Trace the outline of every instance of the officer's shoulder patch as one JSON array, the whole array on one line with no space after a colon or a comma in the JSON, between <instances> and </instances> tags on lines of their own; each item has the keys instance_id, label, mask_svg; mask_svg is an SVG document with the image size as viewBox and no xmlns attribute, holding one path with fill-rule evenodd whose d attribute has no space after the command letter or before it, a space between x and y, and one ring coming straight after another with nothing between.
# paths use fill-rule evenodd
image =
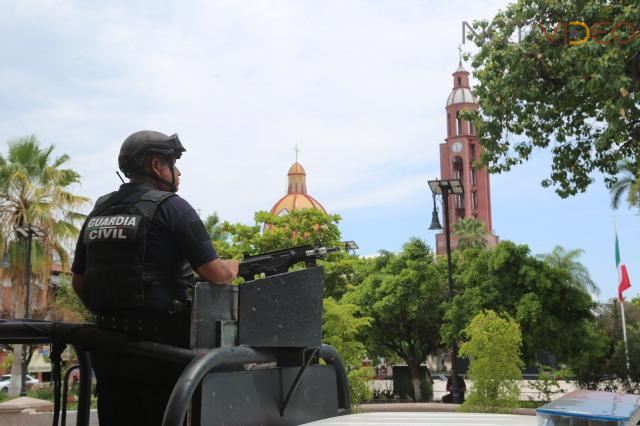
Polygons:
<instances>
[{"instance_id":1,"label":"officer's shoulder patch","mask_svg":"<svg viewBox=\"0 0 640 426\"><path fill-rule=\"evenodd\" d=\"M102 215L89 218L86 225L83 236L83 240L85 244L89 244L99 242L112 242L131 243L136 241L138 235L138 231L141 225L142 219L142 215L124 214L115 214L111 215Z\"/></svg>"}]
</instances>

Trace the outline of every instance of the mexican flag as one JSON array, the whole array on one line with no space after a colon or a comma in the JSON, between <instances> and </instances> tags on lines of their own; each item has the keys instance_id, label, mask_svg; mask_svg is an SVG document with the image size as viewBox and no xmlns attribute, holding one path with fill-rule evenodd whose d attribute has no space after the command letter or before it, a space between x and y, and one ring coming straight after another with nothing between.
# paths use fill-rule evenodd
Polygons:
<instances>
[{"instance_id":1,"label":"mexican flag","mask_svg":"<svg viewBox=\"0 0 640 426\"><path fill-rule=\"evenodd\" d=\"M624 302L623 292L630 288L631 286L626 266L625 264L621 262L620 255L618 237L616 232L615 247L615 257L618 274L618 297L620 302Z\"/></svg>"}]
</instances>

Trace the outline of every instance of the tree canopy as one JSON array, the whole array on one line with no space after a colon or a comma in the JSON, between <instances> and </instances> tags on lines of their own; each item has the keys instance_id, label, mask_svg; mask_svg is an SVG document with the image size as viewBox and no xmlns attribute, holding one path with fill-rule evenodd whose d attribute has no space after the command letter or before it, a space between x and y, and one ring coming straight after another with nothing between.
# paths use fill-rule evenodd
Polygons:
<instances>
[{"instance_id":1,"label":"tree canopy","mask_svg":"<svg viewBox=\"0 0 640 426\"><path fill-rule=\"evenodd\" d=\"M568 279L568 283L576 287L584 290L595 295L599 295L599 288L592 279L588 270L578 259L585 251L581 249L566 250L561 246L555 246L551 253L538 255L537 258L545 262L555 268L563 269L569 273Z\"/></svg>"},{"instance_id":2,"label":"tree canopy","mask_svg":"<svg viewBox=\"0 0 640 426\"><path fill-rule=\"evenodd\" d=\"M539 351L546 351L555 355L561 360L565 360L580 350L592 314L591 309L595 306L589 294L580 288L569 284L569 271L553 267L531 255L527 245L517 245L509 241L503 241L492 250L470 249L461 254L455 253L455 280L456 294L446 313L446 320L440 332L446 341L463 337L462 331L474 316L484 310L492 310L500 314L508 314L519 323L523 336L523 356L525 361L532 365Z\"/></svg>"},{"instance_id":3,"label":"tree canopy","mask_svg":"<svg viewBox=\"0 0 640 426\"><path fill-rule=\"evenodd\" d=\"M640 392L640 326L640 299L634 299L629 302L625 302L625 312L629 353L629 367L627 371L627 362L624 348L620 309L618 299L613 299L611 303L604 303L599 305L594 319L587 330L588 334L582 351L571 358L569 365L580 387L594 390L603 389L636 393Z\"/></svg>"},{"instance_id":4,"label":"tree canopy","mask_svg":"<svg viewBox=\"0 0 640 426\"><path fill-rule=\"evenodd\" d=\"M224 257L240 257L245 253L254 254L308 244L317 244L328 247L340 245L340 239L341 235L338 224L341 219L339 215L329 215L317 209L305 209L301 210L294 210L285 215L279 216L263 211L256 212L254 216L255 225L245 225L240 223L232 224L226 221L216 230L222 239L215 242L216 249Z\"/></svg>"},{"instance_id":5,"label":"tree canopy","mask_svg":"<svg viewBox=\"0 0 640 426\"><path fill-rule=\"evenodd\" d=\"M85 217L76 210L88 202L87 198L75 195L69 189L80 180L78 173L63 166L70 159L66 154L53 158L54 146L42 147L35 136L20 138L9 142L9 151L6 157L0 155L0 237L8 242L8 249L11 266L9 272L15 289L14 293L16 310L15 314L19 316L24 313L24 302L23 291L25 247L24 241L18 239L14 230L16 226L39 226L44 232L44 238L34 238L32 248L32 270L46 286L55 254L63 267L68 265L68 254L65 243L74 242L79 231L76 224ZM35 308L45 308L36 304Z\"/></svg>"},{"instance_id":6,"label":"tree canopy","mask_svg":"<svg viewBox=\"0 0 640 426\"><path fill-rule=\"evenodd\" d=\"M595 171L603 173L608 184L612 185L618 172L618 161L627 159L637 164L640 156L640 111L638 100L640 65L640 3L630 0L612 1L598 0L519 0L497 13L490 21L477 21L473 23L474 32L468 36L480 49L471 60L477 82L475 91L480 100L481 111L468 114L473 117L480 140L485 149L482 159L492 173L507 171L513 166L527 160L539 149L549 149L553 157L549 176L541 184L553 187L562 198L587 190Z\"/></svg>"},{"instance_id":7,"label":"tree canopy","mask_svg":"<svg viewBox=\"0 0 640 426\"><path fill-rule=\"evenodd\" d=\"M627 160L623 160L618 164L618 169L621 174L616 182L611 186L610 190L612 198L611 202L611 206L614 210L619 208L623 196L626 192L626 201L629 207L640 207L640 165Z\"/></svg>"},{"instance_id":8,"label":"tree canopy","mask_svg":"<svg viewBox=\"0 0 640 426\"><path fill-rule=\"evenodd\" d=\"M370 346L380 348L381 352L391 352L402 358L409 367L414 385L414 394L418 400L421 394L419 383L419 366L429 355L441 347L439 331L444 310L443 303L447 296L446 285L446 264L435 260L432 252L423 241L413 238L403 246L402 251L398 254L382 251L379 257L375 258L370 273L361 284L345 294L343 301L358 305L363 314L373 319L368 335Z\"/></svg>"},{"instance_id":9,"label":"tree canopy","mask_svg":"<svg viewBox=\"0 0 640 426\"><path fill-rule=\"evenodd\" d=\"M486 238L488 233L484 225L480 220L473 218L465 218L457 221L453 226L453 228L457 237L457 249L462 250L475 247L479 248L483 248L487 246L487 242Z\"/></svg>"}]
</instances>

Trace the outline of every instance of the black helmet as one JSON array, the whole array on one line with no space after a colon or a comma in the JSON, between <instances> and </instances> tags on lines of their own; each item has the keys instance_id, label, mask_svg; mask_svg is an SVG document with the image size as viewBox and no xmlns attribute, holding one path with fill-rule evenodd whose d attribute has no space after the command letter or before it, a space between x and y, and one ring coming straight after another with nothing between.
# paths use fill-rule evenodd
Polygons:
<instances>
[{"instance_id":1,"label":"black helmet","mask_svg":"<svg viewBox=\"0 0 640 426\"><path fill-rule=\"evenodd\" d=\"M118 160L120 170L128 177L134 172L142 169L145 156L150 153L155 153L178 159L181 157L182 152L186 151L179 139L177 134L168 136L160 132L146 130L135 132L125 139L121 147Z\"/></svg>"}]
</instances>

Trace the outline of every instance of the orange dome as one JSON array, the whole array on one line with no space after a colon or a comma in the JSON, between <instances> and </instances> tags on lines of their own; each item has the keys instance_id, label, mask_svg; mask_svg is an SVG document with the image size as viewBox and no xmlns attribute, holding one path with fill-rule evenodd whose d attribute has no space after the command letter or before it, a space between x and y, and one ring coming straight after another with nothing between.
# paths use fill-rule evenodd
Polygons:
<instances>
[{"instance_id":1,"label":"orange dome","mask_svg":"<svg viewBox=\"0 0 640 426\"><path fill-rule=\"evenodd\" d=\"M302 209L315 208L325 213L327 213L323 206L315 199L307 193L306 182L306 173L302 165L296 161L290 168L288 172L288 185L287 194L275 203L270 212L276 215L286 214L295 209Z\"/></svg>"},{"instance_id":2,"label":"orange dome","mask_svg":"<svg viewBox=\"0 0 640 426\"><path fill-rule=\"evenodd\" d=\"M295 162L290 168L287 175L298 174L306 175L306 171L305 170L301 164L297 162Z\"/></svg>"},{"instance_id":3,"label":"orange dome","mask_svg":"<svg viewBox=\"0 0 640 426\"><path fill-rule=\"evenodd\" d=\"M294 193L290 193L281 198L273 207L270 212L272 214L279 215L286 214L296 209L303 209L314 208L320 210L325 213L327 213L323 206L318 201L308 194Z\"/></svg>"}]
</instances>

